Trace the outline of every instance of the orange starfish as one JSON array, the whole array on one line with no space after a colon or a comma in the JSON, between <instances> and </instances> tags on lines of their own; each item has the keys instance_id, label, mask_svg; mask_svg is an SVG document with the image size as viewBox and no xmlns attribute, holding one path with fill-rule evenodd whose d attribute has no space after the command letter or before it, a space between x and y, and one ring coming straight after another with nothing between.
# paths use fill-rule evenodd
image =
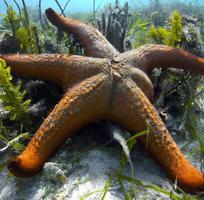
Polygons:
<instances>
[{"instance_id":1,"label":"orange starfish","mask_svg":"<svg viewBox=\"0 0 204 200\"><path fill-rule=\"evenodd\" d=\"M204 59L200 58L182 50L160 45L151 45L143 46L137 49L120 54L104 37L101 33L91 26L76 20L62 17L56 13L51 9L47 9L46 12L48 19L59 28L73 34L79 38L81 43L85 48L85 54L92 57L61 55L56 54L52 55L45 54L37 55L6 55L0 56L11 66L14 73L20 75L38 78L53 81L62 86L65 92L64 96L45 120L24 151L18 156L8 162L8 167L12 174L21 177L29 177L34 175L40 171L46 161L50 159L63 143L78 129L86 124L98 119L110 119L119 123L131 132L135 132L144 130L150 126L150 132L147 136L143 136L138 139L146 146L148 151L158 162L168 175L173 181L177 180L178 185L184 190L192 193L204 190L204 175L188 161L179 149L153 106L150 102L153 98L153 86L146 73L154 67L176 67L193 72L204 74Z\"/></svg>"}]
</instances>

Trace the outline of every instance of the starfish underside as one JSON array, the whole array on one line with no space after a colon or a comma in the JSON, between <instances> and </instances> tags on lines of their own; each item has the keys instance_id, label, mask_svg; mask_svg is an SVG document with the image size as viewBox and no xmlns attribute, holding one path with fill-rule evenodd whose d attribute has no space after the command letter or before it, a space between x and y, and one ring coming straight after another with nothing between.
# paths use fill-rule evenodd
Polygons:
<instances>
[{"instance_id":1,"label":"starfish underside","mask_svg":"<svg viewBox=\"0 0 204 200\"><path fill-rule=\"evenodd\" d=\"M204 74L204 59L200 58L182 50L160 45L149 45L143 46L137 49L120 54L104 37L101 33L91 26L76 20L62 17L56 13L51 9L46 9L47 18L55 25L62 30L73 34L80 39L81 44L85 47L85 55L90 57L71 55L50 54L32 55L4 55L0 56L10 65L13 72L19 75L53 81L63 87L65 93L63 98L55 107L45 120L23 152L18 156L8 162L8 167L12 174L21 177L30 177L38 173L42 168L45 162L53 156L67 138L71 137L77 129L93 121L103 119L110 119L120 124L133 133L147 129L149 127L150 131L148 135L139 137L139 140L144 144L148 151L158 162L172 180L177 182L182 189L188 192L194 193L204 190L204 174L194 167L185 157L179 149L169 133L151 102L153 98L153 86L146 73L155 67L175 67L197 73Z\"/></svg>"}]
</instances>

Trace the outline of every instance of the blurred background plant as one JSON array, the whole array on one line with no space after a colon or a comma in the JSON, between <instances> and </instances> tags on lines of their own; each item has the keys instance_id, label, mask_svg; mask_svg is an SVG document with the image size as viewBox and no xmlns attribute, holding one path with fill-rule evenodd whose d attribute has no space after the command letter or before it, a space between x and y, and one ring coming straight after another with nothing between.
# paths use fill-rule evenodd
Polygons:
<instances>
[{"instance_id":1,"label":"blurred background plant","mask_svg":"<svg viewBox=\"0 0 204 200\"><path fill-rule=\"evenodd\" d=\"M41 49L40 48L38 35L37 31L36 26L32 25L30 25L30 22L26 6L24 0L22 11L21 9L18 15L15 10L10 6L9 6L5 0L4 1L7 6L7 13L4 17L2 22L2 26L1 30L3 31L4 30L11 31L13 37L16 37L20 44L20 48L21 52L26 53L41 53Z\"/></svg>"},{"instance_id":2,"label":"blurred background plant","mask_svg":"<svg viewBox=\"0 0 204 200\"><path fill-rule=\"evenodd\" d=\"M153 25L151 25L149 33L151 38L153 39L153 41L159 44L162 44L174 47L178 46L181 41L182 25L181 16L179 12L177 11L173 11L170 21L170 26L165 28L160 26L157 28ZM164 25L165 27L165 24Z\"/></svg>"},{"instance_id":3,"label":"blurred background plant","mask_svg":"<svg viewBox=\"0 0 204 200\"><path fill-rule=\"evenodd\" d=\"M128 28L128 23L130 18L129 7L127 1L122 8L121 5L120 7L119 0L116 0L114 6L110 5L103 9L96 21L97 21L98 28L99 30L116 49L120 52L124 52L125 50L125 39Z\"/></svg>"}]
</instances>

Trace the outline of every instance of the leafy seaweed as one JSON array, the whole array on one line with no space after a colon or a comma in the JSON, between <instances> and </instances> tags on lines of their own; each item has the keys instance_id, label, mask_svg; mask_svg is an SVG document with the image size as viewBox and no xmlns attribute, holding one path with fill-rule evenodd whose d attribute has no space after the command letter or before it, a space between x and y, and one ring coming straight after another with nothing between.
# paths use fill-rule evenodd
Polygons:
<instances>
[{"instance_id":1,"label":"leafy seaweed","mask_svg":"<svg viewBox=\"0 0 204 200\"><path fill-rule=\"evenodd\" d=\"M14 149L21 150L24 148L24 145L19 142L20 139L26 139L30 136L29 135L28 133L23 133L23 129L30 126L31 122L29 118L29 106L31 101L30 99L24 100L26 92L25 91L21 91L21 84L14 85L12 82L12 77L10 71L10 67L7 67L5 61L2 59L0 59L0 98L2 113L0 117L0 141L4 143L5 145L0 151L4 151L8 149L9 147L13 147ZM4 117L4 113L6 113L6 117ZM13 132L16 134L11 134ZM11 124L12 121L12 126Z\"/></svg>"},{"instance_id":2,"label":"leafy seaweed","mask_svg":"<svg viewBox=\"0 0 204 200\"><path fill-rule=\"evenodd\" d=\"M163 44L171 46L178 46L178 45L181 41L182 25L181 16L179 12L178 11L174 11L172 14L171 19L171 26L167 28L163 27L156 28L153 24L150 28L150 29L149 33L152 38L156 43Z\"/></svg>"},{"instance_id":3,"label":"leafy seaweed","mask_svg":"<svg viewBox=\"0 0 204 200\"><path fill-rule=\"evenodd\" d=\"M150 38L148 33L150 22L150 20L146 19L142 19L141 16L136 13L133 13L133 21L134 21L132 25L131 26L130 30L129 30L127 35L131 38L133 38L134 41L132 45L135 48L148 43L151 43L151 38Z\"/></svg>"},{"instance_id":4,"label":"leafy seaweed","mask_svg":"<svg viewBox=\"0 0 204 200\"><path fill-rule=\"evenodd\" d=\"M11 83L12 77L10 71L10 67L7 67L5 61L1 59L0 60L0 99L4 108L4 110L9 112L9 116L10 120L15 121L21 122L26 121L29 110L29 105L31 101L32 100L25 100L24 102L25 91L21 92L21 90L20 92L21 84L19 84L16 86L15 86Z\"/></svg>"}]
</instances>

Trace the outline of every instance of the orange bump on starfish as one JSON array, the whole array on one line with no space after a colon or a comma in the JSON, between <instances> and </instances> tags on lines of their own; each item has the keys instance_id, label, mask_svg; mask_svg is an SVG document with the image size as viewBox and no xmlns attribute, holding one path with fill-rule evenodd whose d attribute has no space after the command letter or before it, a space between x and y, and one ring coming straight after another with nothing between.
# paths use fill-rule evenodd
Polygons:
<instances>
[{"instance_id":1,"label":"orange bump on starfish","mask_svg":"<svg viewBox=\"0 0 204 200\"><path fill-rule=\"evenodd\" d=\"M45 120L23 152L18 156L8 162L8 167L11 173L20 177L30 177L38 173L42 168L45 162L49 160L64 142L68 138L78 129L86 124L95 120L106 119L110 119L122 125L130 132L134 132L145 130L150 125L150 133L146 136L139 137L139 140L144 144L148 151L158 162L168 175L173 181L177 180L178 185L185 191L193 193L204 190L204 174L194 167L185 157L179 149L169 133L151 102L153 98L153 86L147 74L154 67L175 67L197 73L204 74L204 59L195 56L183 50L160 45L149 45L143 46L137 49L120 54L105 38L101 33L91 26L76 20L62 17L56 13L51 9L47 9L46 12L48 18L54 25L63 30L73 34L80 39L81 44L85 47L85 56L65 55L54 54L52 55L45 54L37 55L2 55L1 57L10 65L13 72L19 75L53 81L62 86L65 92L64 96Z\"/></svg>"}]
</instances>

